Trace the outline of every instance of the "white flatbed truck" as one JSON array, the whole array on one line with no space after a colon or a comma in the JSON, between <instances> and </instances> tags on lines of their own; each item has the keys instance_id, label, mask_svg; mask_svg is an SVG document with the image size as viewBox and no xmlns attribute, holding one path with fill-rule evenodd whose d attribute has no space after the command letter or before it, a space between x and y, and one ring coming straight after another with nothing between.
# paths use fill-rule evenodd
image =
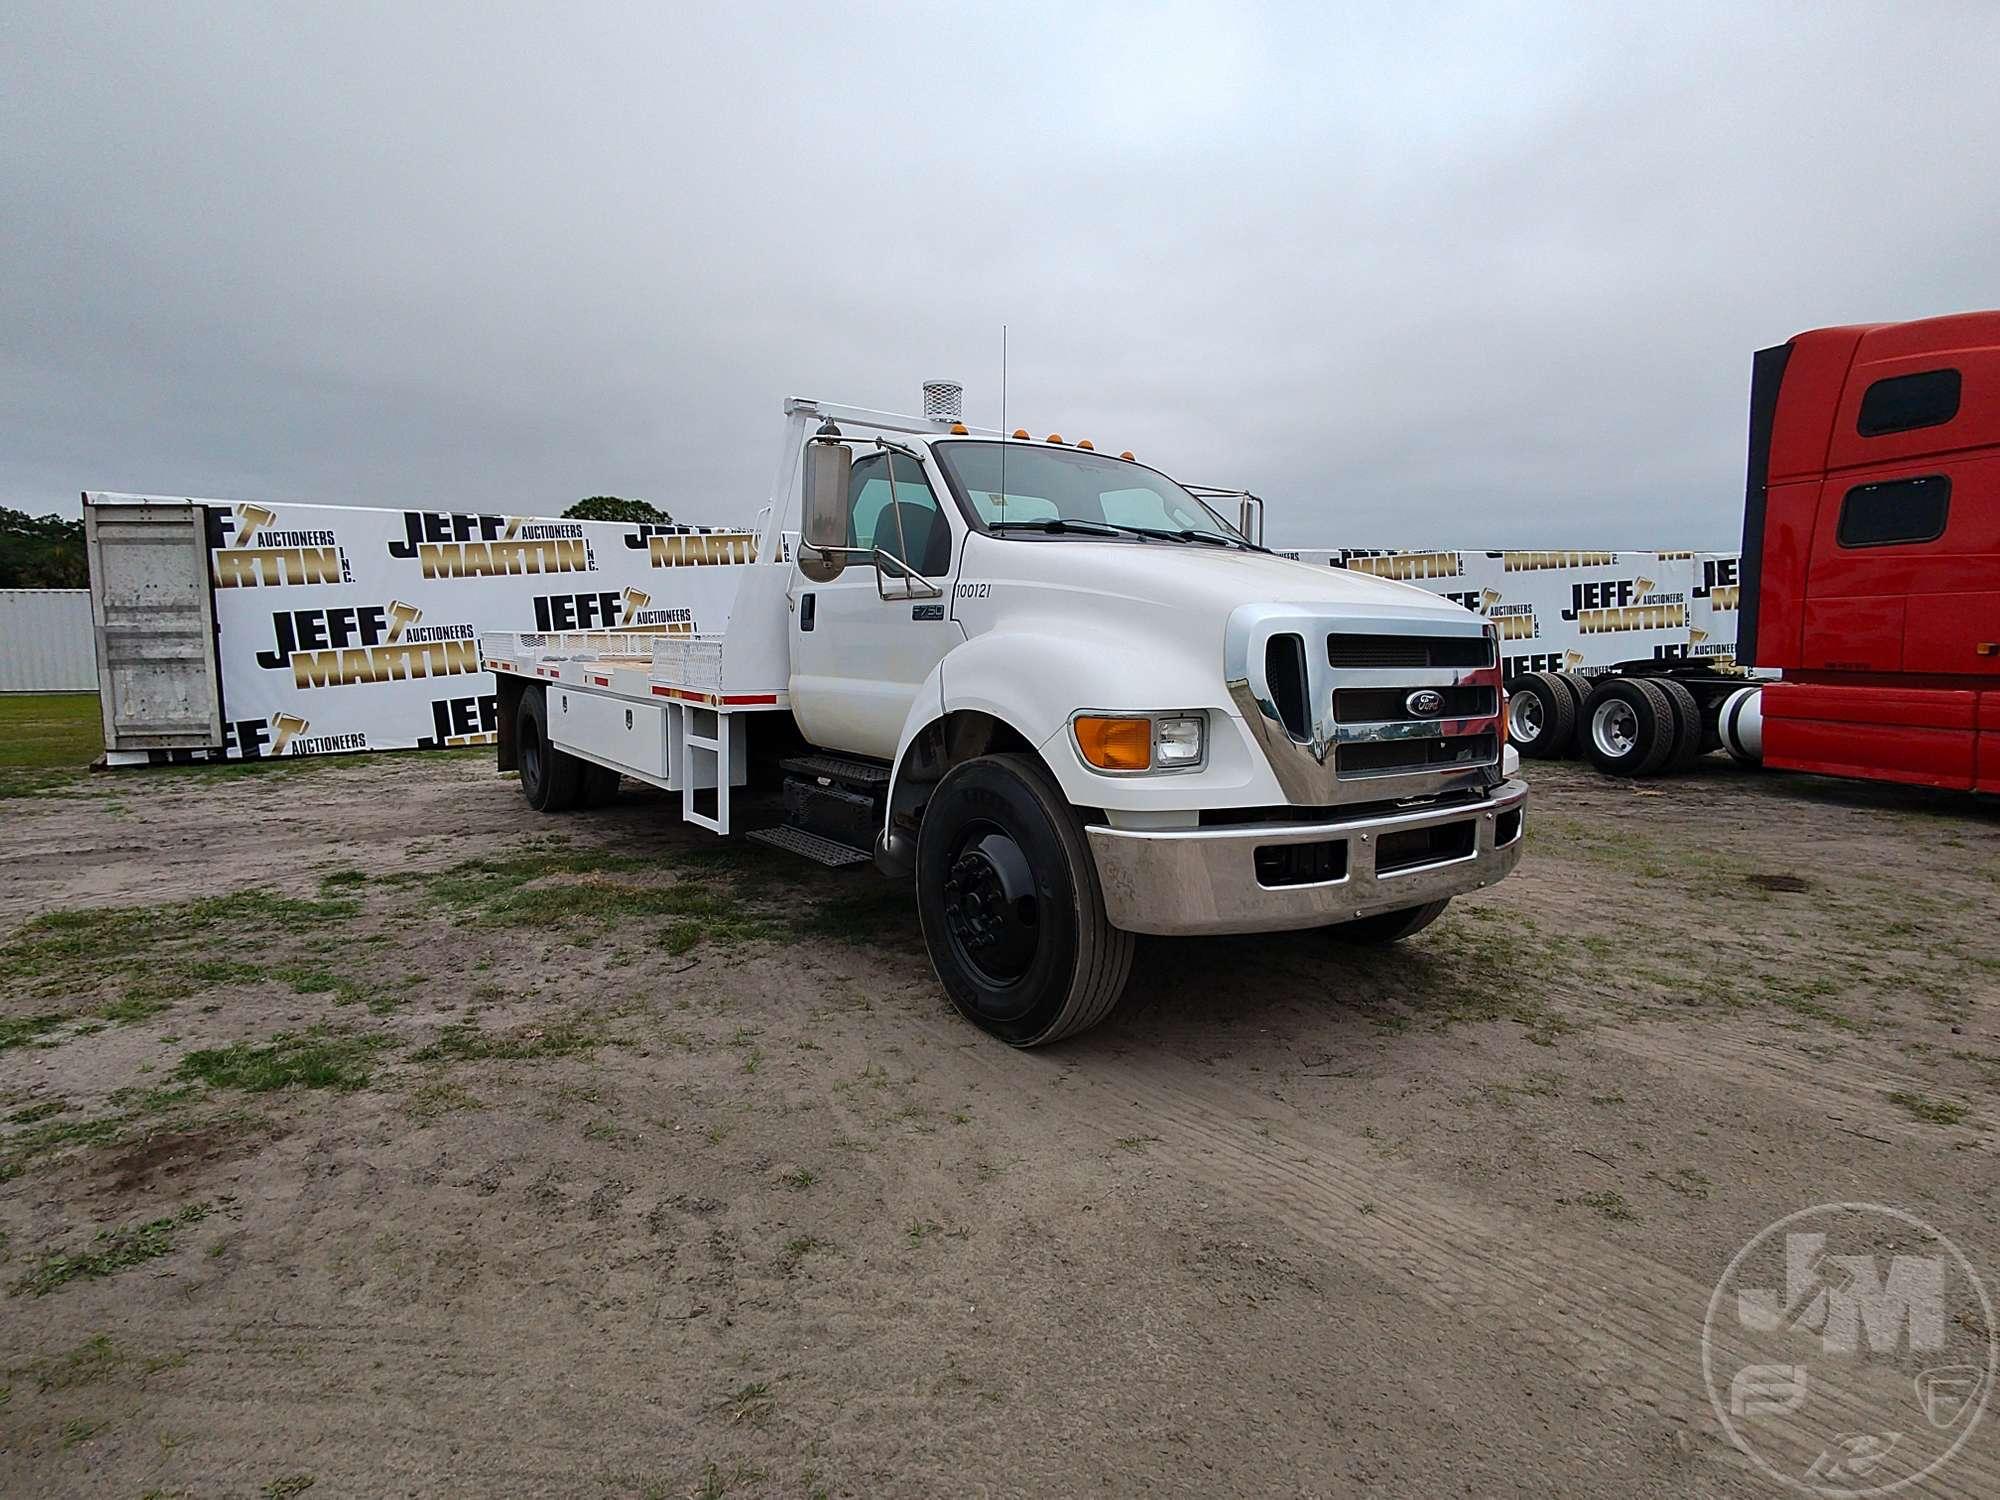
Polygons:
<instances>
[{"instance_id":1,"label":"white flatbed truck","mask_svg":"<svg viewBox=\"0 0 2000 1500\"><path fill-rule=\"evenodd\" d=\"M924 939L947 996L975 1024L1016 1046L1048 1044L1100 1022L1125 989L1136 934L1193 935L1322 928L1347 941L1392 942L1429 925L1452 897L1495 883L1521 858L1527 790L1506 737L1498 639L1481 617L1406 584L1288 561L1260 547L1262 503L1245 492L1189 488L1133 460L1060 439L972 430L960 419L958 387L936 382L917 417L792 398L760 542L720 636L662 637L612 631L481 636L481 659L499 677L499 767L518 770L528 803L545 813L606 800L625 775L679 795L682 817L719 835L732 833L732 798L778 744L786 823L749 834L832 866L867 861L913 883Z\"/></svg>"}]
</instances>

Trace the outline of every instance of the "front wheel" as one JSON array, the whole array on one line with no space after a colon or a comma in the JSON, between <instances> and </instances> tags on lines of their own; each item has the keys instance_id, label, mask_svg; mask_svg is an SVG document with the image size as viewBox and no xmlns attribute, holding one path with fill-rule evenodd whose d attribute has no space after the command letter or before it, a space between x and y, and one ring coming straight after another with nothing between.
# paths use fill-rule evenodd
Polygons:
<instances>
[{"instance_id":1,"label":"front wheel","mask_svg":"<svg viewBox=\"0 0 2000 1500\"><path fill-rule=\"evenodd\" d=\"M933 965L953 1005L974 1024L1017 1047L1034 1047L1080 1033L1104 1019L1116 1005L1129 976L1134 938L1108 923L1096 870L1078 818L1038 762L1021 753L979 757L954 767L942 780L924 812L918 835L916 882L920 922Z\"/></svg>"}]
</instances>

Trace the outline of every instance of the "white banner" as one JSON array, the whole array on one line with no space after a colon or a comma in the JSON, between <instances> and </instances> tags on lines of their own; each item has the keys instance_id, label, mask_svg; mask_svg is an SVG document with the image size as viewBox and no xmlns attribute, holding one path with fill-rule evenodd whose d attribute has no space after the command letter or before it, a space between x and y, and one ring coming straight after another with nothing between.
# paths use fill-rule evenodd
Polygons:
<instances>
[{"instance_id":1,"label":"white banner","mask_svg":"<svg viewBox=\"0 0 2000 1500\"><path fill-rule=\"evenodd\" d=\"M1331 551L1307 549L1285 553L1304 561L1410 582L1488 617L1499 627L1507 677L1538 670L1591 672L1624 662L1694 658L1733 661L1738 605L1738 554L1643 551Z\"/></svg>"},{"instance_id":2,"label":"white banner","mask_svg":"<svg viewBox=\"0 0 2000 1500\"><path fill-rule=\"evenodd\" d=\"M483 513L213 502L206 505L227 758L488 744L497 737L495 682L480 666L476 638L484 631L553 631L615 627L670 634L721 633L726 627L743 565L755 559L756 537L743 531L557 520ZM1737 554L1627 551L1305 551L1286 553L1304 561L1408 581L1484 615L1499 625L1508 676L1536 670L1594 671L1624 661L1733 657L1738 601Z\"/></svg>"},{"instance_id":3,"label":"white banner","mask_svg":"<svg viewBox=\"0 0 2000 1500\"><path fill-rule=\"evenodd\" d=\"M207 514L227 758L491 744L497 731L494 677L480 668L476 637L487 630L550 631L615 627L670 634L719 633L725 628L743 564L754 561L756 538L750 533L414 509L405 511L264 503L209 504Z\"/></svg>"}]
</instances>

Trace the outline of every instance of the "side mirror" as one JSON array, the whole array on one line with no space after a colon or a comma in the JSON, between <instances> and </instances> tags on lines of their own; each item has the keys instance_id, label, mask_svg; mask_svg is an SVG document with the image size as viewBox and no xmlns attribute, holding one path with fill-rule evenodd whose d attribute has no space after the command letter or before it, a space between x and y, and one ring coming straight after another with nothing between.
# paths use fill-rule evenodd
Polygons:
<instances>
[{"instance_id":1,"label":"side mirror","mask_svg":"<svg viewBox=\"0 0 2000 1500\"><path fill-rule=\"evenodd\" d=\"M846 564L849 489L853 452L843 443L811 442L806 448L803 493L803 505L799 570L815 582L828 582L839 576Z\"/></svg>"}]
</instances>

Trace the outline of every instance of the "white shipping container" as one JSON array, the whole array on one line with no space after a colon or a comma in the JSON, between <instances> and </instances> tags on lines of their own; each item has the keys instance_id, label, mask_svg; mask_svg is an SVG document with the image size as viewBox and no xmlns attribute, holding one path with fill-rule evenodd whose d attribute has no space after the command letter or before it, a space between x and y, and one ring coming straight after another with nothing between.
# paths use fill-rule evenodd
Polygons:
<instances>
[{"instance_id":1,"label":"white shipping container","mask_svg":"<svg viewBox=\"0 0 2000 1500\"><path fill-rule=\"evenodd\" d=\"M98 682L89 590L0 589L0 693L87 692L96 690Z\"/></svg>"}]
</instances>

